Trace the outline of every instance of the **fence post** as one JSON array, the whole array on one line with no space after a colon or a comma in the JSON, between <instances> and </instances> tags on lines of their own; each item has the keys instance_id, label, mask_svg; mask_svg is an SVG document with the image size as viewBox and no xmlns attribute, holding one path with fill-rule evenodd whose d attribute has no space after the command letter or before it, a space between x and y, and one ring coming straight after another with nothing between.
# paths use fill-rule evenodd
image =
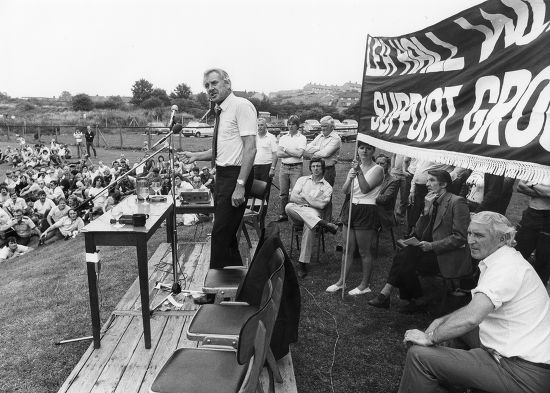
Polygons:
<instances>
[{"instance_id":1,"label":"fence post","mask_svg":"<svg viewBox=\"0 0 550 393\"><path fill-rule=\"evenodd\" d=\"M6 121L5 120L5 124L7 128L7 140L9 143L10 139L10 132L9 123Z\"/></svg>"},{"instance_id":2,"label":"fence post","mask_svg":"<svg viewBox=\"0 0 550 393\"><path fill-rule=\"evenodd\" d=\"M41 142L41 126L38 126L38 132L37 130L38 138L38 142Z\"/></svg>"},{"instance_id":3,"label":"fence post","mask_svg":"<svg viewBox=\"0 0 550 393\"><path fill-rule=\"evenodd\" d=\"M179 149L181 152L182 148L182 133L180 133L179 136Z\"/></svg>"},{"instance_id":4,"label":"fence post","mask_svg":"<svg viewBox=\"0 0 550 393\"><path fill-rule=\"evenodd\" d=\"M123 138L122 127L119 127L120 141L120 150L124 149L123 148Z\"/></svg>"},{"instance_id":5,"label":"fence post","mask_svg":"<svg viewBox=\"0 0 550 393\"><path fill-rule=\"evenodd\" d=\"M151 137L150 128L147 128L147 132L148 150L151 146Z\"/></svg>"}]
</instances>

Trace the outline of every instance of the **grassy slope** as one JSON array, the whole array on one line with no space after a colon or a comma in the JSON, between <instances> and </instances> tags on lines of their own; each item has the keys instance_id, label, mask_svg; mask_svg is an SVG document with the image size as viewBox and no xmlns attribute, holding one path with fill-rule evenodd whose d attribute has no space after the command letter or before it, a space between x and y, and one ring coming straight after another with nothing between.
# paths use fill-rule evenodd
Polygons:
<instances>
[{"instance_id":1,"label":"grassy slope","mask_svg":"<svg viewBox=\"0 0 550 393\"><path fill-rule=\"evenodd\" d=\"M0 392L54 392L63 382L89 344L81 343L53 346L56 340L91 335L83 238L65 242L59 242L17 259L3 263L0 272ZM336 334L333 315L337 322L340 339L337 345L335 363L332 372L335 392L386 392L395 391L400 378L405 351L401 343L404 331L409 328L426 326L431 317L427 315L405 316L393 310L387 311L370 308L365 302L374 295L368 295L355 299L348 296L343 302L339 295L328 295L323 290L338 278L341 253L335 251L336 244L341 242L341 232L334 236L327 235L326 253L322 255L320 265L313 264L311 275L302 281L302 310L299 342L292 347L295 370L299 392L311 393L331 392L329 373ZM102 293L102 319L106 318L136 276L135 257L129 248L102 247L103 268L100 285ZM373 289L380 290L390 265L392 252L388 234L381 234L380 253L373 275ZM344 164L338 166L338 178L334 200L334 216L340 211L342 196L339 191L348 166ZM517 223L526 199L515 194L508 211L511 219ZM278 190L272 189L272 202L267 221L277 217L279 204ZM161 229L149 243L149 254L165 239ZM117 151L99 149L99 157L107 162L119 155ZM186 139L194 150L209 144L210 139L198 140ZM351 286L360 281L360 267L356 264L349 279ZM281 226L284 244L289 245L290 225L286 223ZM352 152L353 144L345 144L341 157L350 159ZM138 152L124 152L132 160L143 155ZM0 165L0 175L6 170L6 165ZM396 230L396 237L401 235L401 228Z\"/></svg>"}]
</instances>

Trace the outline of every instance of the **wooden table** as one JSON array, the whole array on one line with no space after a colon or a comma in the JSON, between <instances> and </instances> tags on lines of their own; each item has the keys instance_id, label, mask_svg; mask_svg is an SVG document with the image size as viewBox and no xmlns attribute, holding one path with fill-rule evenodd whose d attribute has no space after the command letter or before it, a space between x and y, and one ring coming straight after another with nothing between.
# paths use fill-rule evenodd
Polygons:
<instances>
[{"instance_id":1,"label":"wooden table","mask_svg":"<svg viewBox=\"0 0 550 393\"><path fill-rule=\"evenodd\" d=\"M147 204L136 202L136 196L132 195L120 202L122 206L124 214L144 213L149 215L145 227L136 227L129 225L125 225L121 228L117 228L110 224L111 214L107 213L88 224L83 230L85 238L86 258L93 336L94 348L100 348L100 315L97 284L97 275L100 265L100 261L94 261L94 255L96 251L96 246L135 246L137 250L138 275L140 292L145 348L151 348L151 335L149 297L147 257L147 242L166 218L167 243L171 242L171 236L174 226L172 210L173 206L172 199L168 196L165 202L151 202Z\"/></svg>"}]
</instances>

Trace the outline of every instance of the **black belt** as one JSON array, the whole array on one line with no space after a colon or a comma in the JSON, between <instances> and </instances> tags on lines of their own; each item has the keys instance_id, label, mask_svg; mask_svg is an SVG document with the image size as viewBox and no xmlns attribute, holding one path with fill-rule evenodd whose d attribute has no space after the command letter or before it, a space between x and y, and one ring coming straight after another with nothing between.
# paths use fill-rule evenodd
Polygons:
<instances>
[{"instance_id":1,"label":"black belt","mask_svg":"<svg viewBox=\"0 0 550 393\"><path fill-rule=\"evenodd\" d=\"M289 167L292 167L300 165L303 165L303 163L295 163L291 164L283 163L281 164Z\"/></svg>"}]
</instances>

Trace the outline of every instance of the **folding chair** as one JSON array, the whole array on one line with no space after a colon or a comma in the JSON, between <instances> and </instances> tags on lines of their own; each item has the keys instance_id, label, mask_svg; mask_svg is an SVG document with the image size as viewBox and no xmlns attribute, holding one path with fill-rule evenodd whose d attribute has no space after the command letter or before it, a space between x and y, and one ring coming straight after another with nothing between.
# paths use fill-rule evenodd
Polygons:
<instances>
[{"instance_id":1,"label":"folding chair","mask_svg":"<svg viewBox=\"0 0 550 393\"><path fill-rule=\"evenodd\" d=\"M266 360L266 355L276 319L276 307L275 302L271 300L271 282L267 282L269 299L264 306L251 315L242 326L238 335L237 352L233 347L203 346L199 348L181 348L175 351L157 375L149 391L153 393L210 393L214 392L219 393L253 393L257 391L264 392L259 383L260 375Z\"/></svg>"},{"instance_id":2,"label":"folding chair","mask_svg":"<svg viewBox=\"0 0 550 393\"><path fill-rule=\"evenodd\" d=\"M251 304L244 302L223 302L219 304L207 304L200 307L195 314L189 326L186 337L191 340L200 341L208 345L222 345L236 347L239 339L238 335L241 328L249 316L264 306L271 299L275 304L277 315L282 295L285 272L284 265L284 253L279 247L265 264L269 278L265 284L260 305ZM267 355L268 363L277 381L282 380L273 354L269 348ZM270 298L266 292L268 285L274 289ZM257 264L262 263L258 260ZM268 332L270 336L272 332Z\"/></svg>"},{"instance_id":3,"label":"folding chair","mask_svg":"<svg viewBox=\"0 0 550 393\"><path fill-rule=\"evenodd\" d=\"M244 281L248 271L259 257L263 259L268 259L269 255L264 248L264 244L268 244L271 250L273 250L272 243L275 239L279 239L279 229L278 225L270 225L267 231L263 231L260 240L248 269L242 266L229 266L222 269L209 269L206 275L203 285L203 292L209 294L215 294L215 304L225 299L235 299L238 293L239 287Z\"/></svg>"},{"instance_id":4,"label":"folding chair","mask_svg":"<svg viewBox=\"0 0 550 393\"><path fill-rule=\"evenodd\" d=\"M242 231L248 243L249 248L253 247L251 241L246 225L250 226L254 228L259 239L264 226L263 219L267 204L266 201L269 194L269 183L260 180L254 179L249 196L251 197L250 204L245 211L237 235L238 240ZM259 199L260 203L259 207L256 211L256 201Z\"/></svg>"}]
</instances>

